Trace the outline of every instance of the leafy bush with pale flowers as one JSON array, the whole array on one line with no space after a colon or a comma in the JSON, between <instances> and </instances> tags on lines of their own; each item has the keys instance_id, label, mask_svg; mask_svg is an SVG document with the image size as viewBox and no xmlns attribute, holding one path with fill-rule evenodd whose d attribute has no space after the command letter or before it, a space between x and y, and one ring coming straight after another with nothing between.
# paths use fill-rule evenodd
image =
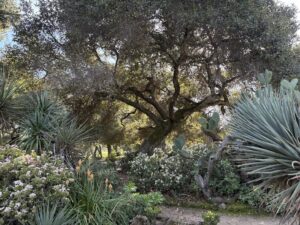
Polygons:
<instances>
[{"instance_id":1,"label":"leafy bush with pale flowers","mask_svg":"<svg viewBox=\"0 0 300 225\"><path fill-rule=\"evenodd\" d=\"M0 148L0 224L11 224L26 223L32 220L37 209L40 205L47 201L64 203L68 201L70 184L74 181L73 174L59 158L52 158L46 155L37 156L34 152L28 154L14 146L6 146Z\"/></svg>"},{"instance_id":2,"label":"leafy bush with pale flowers","mask_svg":"<svg viewBox=\"0 0 300 225\"><path fill-rule=\"evenodd\" d=\"M149 156L145 154L140 154L131 162L130 175L134 182L137 186L139 190L145 192L153 190L165 192L170 191L179 191L186 190L190 189L191 185L194 184L193 175L191 172L194 168L193 162L188 163L181 157L177 154L171 155L165 152L161 149L156 149L153 155Z\"/></svg>"}]
</instances>

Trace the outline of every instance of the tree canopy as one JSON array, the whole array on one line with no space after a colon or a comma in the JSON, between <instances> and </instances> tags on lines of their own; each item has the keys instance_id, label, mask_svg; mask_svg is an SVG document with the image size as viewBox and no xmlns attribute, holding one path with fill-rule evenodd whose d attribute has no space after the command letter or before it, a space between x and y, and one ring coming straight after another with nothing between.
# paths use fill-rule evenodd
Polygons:
<instances>
[{"instance_id":1,"label":"tree canopy","mask_svg":"<svg viewBox=\"0 0 300 225\"><path fill-rule=\"evenodd\" d=\"M203 112L210 106L221 106L224 112L224 107L229 106L229 89L231 85L244 80L252 80L257 73L267 69L273 70L275 82L286 76L293 76L297 73L292 45L297 32L297 24L295 18L295 9L278 4L272 0L244 0L240 1L224 0L112 0L82 0L78 1L64 0L38 0L38 10L33 10L27 1L22 1L24 14L15 28L17 45L9 49L7 56L21 62L28 70L33 71L46 80L71 106L85 99L84 103L91 107L81 107L82 112L89 113L96 109L102 100L119 101L137 110L148 118L148 127L151 131L140 147L142 151L151 154L152 150L163 142L166 136L179 127L181 123L195 112Z\"/></svg>"}]
</instances>

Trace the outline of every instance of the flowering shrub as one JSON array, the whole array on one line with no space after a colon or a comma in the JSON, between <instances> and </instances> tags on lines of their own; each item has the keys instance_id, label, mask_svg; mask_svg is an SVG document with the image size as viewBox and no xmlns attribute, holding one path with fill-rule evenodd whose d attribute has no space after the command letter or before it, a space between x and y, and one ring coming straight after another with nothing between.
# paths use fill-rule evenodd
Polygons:
<instances>
[{"instance_id":1,"label":"flowering shrub","mask_svg":"<svg viewBox=\"0 0 300 225\"><path fill-rule=\"evenodd\" d=\"M61 160L51 158L46 155L37 156L34 152L31 154L27 154L21 150L12 146L0 147L0 224L26 223L32 220L36 211L37 207L46 201L53 201L58 202L68 201L69 191L69 184L74 181L72 172L67 168Z\"/></svg>"},{"instance_id":2,"label":"flowering shrub","mask_svg":"<svg viewBox=\"0 0 300 225\"><path fill-rule=\"evenodd\" d=\"M144 192L154 190L165 192L168 191L177 191L188 190L192 183L194 184L193 176L191 172L194 168L193 162L188 163L187 161L177 154L173 155L169 155L161 149L156 149L153 155L149 156L145 154L139 154L131 163L131 167L129 172L134 182L137 186L139 190Z\"/></svg>"}]
</instances>

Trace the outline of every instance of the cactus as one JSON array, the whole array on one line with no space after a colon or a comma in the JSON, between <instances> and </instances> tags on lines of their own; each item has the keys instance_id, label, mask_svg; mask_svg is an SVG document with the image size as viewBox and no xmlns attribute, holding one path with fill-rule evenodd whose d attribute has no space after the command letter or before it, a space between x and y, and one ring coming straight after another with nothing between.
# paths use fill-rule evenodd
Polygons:
<instances>
[{"instance_id":1,"label":"cactus","mask_svg":"<svg viewBox=\"0 0 300 225\"><path fill-rule=\"evenodd\" d=\"M176 137L173 143L173 150L177 152L178 154L184 158L191 159L193 159L193 155L189 152L183 149L183 148L185 144L185 139L184 135L180 135Z\"/></svg>"},{"instance_id":2,"label":"cactus","mask_svg":"<svg viewBox=\"0 0 300 225\"><path fill-rule=\"evenodd\" d=\"M216 132L219 125L220 119L220 117L218 113L216 112L214 112L212 116L207 120L207 119L202 117L199 119L199 123L200 123L203 130L205 131Z\"/></svg>"},{"instance_id":3,"label":"cactus","mask_svg":"<svg viewBox=\"0 0 300 225\"><path fill-rule=\"evenodd\" d=\"M261 84L262 85L266 86L266 85L270 84L272 77L272 72L268 70L264 70L266 71L264 73L260 73L257 78L258 80Z\"/></svg>"},{"instance_id":4,"label":"cactus","mask_svg":"<svg viewBox=\"0 0 300 225\"><path fill-rule=\"evenodd\" d=\"M294 78L296 79L292 79L289 83L289 81L284 79L284 80L281 81L280 86L281 90L283 90L292 91L296 89L298 83L298 79Z\"/></svg>"}]
</instances>

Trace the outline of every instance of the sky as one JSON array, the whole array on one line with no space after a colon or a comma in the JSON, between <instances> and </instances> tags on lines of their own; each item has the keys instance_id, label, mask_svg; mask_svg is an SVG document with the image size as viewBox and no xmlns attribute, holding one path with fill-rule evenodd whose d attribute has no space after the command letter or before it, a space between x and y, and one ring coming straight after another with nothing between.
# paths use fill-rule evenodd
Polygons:
<instances>
[{"instance_id":1,"label":"sky","mask_svg":"<svg viewBox=\"0 0 300 225\"><path fill-rule=\"evenodd\" d=\"M8 30L4 35L5 37L1 40L0 41L0 52L7 44L11 44L13 39L13 32L12 30ZM283 4L290 5L295 5L298 11L297 16L297 18L300 24L300 0L278 0L278 2L282 2ZM300 29L298 32L298 36L300 37ZM34 0L31 2L35 2L35 0Z\"/></svg>"}]
</instances>

